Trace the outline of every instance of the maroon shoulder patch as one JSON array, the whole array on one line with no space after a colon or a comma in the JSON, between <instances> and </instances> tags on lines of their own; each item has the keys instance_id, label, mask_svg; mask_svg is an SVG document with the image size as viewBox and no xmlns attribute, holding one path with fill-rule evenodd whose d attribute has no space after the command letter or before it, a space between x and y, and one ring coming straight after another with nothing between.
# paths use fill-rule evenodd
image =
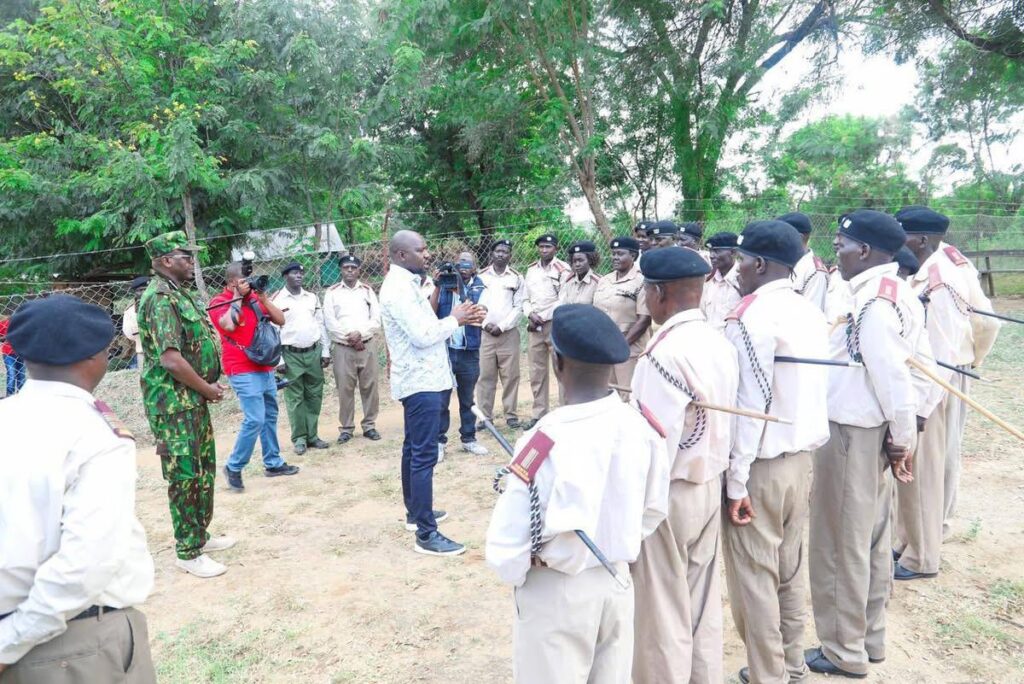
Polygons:
<instances>
[{"instance_id":1,"label":"maroon shoulder patch","mask_svg":"<svg viewBox=\"0 0 1024 684\"><path fill-rule=\"evenodd\" d=\"M663 438L668 437L666 432L652 412L642 403L640 401L636 401L637 406L643 416L654 430Z\"/></svg>"},{"instance_id":2,"label":"maroon shoulder patch","mask_svg":"<svg viewBox=\"0 0 1024 684\"><path fill-rule=\"evenodd\" d=\"M726 320L739 320L752 303L753 303L757 296L755 293L742 298L735 308L726 315Z\"/></svg>"},{"instance_id":3,"label":"maroon shoulder patch","mask_svg":"<svg viewBox=\"0 0 1024 684\"><path fill-rule=\"evenodd\" d=\"M896 280L887 277L883 277L880 282L879 290L876 297L890 301L893 305L897 304L898 298L898 285Z\"/></svg>"},{"instance_id":4,"label":"maroon shoulder patch","mask_svg":"<svg viewBox=\"0 0 1024 684\"><path fill-rule=\"evenodd\" d=\"M939 267L937 263L933 263L929 268L928 275L928 287L929 291L941 287L943 283Z\"/></svg>"},{"instance_id":5,"label":"maroon shoulder patch","mask_svg":"<svg viewBox=\"0 0 1024 684\"><path fill-rule=\"evenodd\" d=\"M104 402L98 399L94 401L94 406L117 437L128 439L135 440L133 433L127 427L124 422L120 420L109 406Z\"/></svg>"},{"instance_id":6,"label":"maroon shoulder patch","mask_svg":"<svg viewBox=\"0 0 1024 684\"><path fill-rule=\"evenodd\" d=\"M813 260L816 270L820 272L829 273L829 270L823 260L816 255L813 255Z\"/></svg>"},{"instance_id":7,"label":"maroon shoulder patch","mask_svg":"<svg viewBox=\"0 0 1024 684\"><path fill-rule=\"evenodd\" d=\"M951 262L957 266L961 266L968 265L970 262L957 248L951 245L949 245L944 248L944 252Z\"/></svg>"},{"instance_id":8,"label":"maroon shoulder patch","mask_svg":"<svg viewBox=\"0 0 1024 684\"><path fill-rule=\"evenodd\" d=\"M509 466L509 471L527 484L532 482L539 468L549 455L554 443L552 439L539 429L517 455L513 459Z\"/></svg>"}]
</instances>

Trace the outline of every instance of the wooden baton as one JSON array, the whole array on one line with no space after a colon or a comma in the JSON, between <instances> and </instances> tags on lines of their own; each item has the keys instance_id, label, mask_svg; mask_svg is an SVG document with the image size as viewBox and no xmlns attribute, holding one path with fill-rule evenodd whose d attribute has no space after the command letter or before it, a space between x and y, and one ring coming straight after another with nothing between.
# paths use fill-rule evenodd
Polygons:
<instances>
[{"instance_id":1,"label":"wooden baton","mask_svg":"<svg viewBox=\"0 0 1024 684\"><path fill-rule=\"evenodd\" d=\"M793 425L792 421L785 419L740 408L726 407L695 400L690 402L694 406L710 410L718 411L751 418L787 425ZM624 392L631 392L631 388L613 384L609 384L609 388Z\"/></svg>"}]
</instances>

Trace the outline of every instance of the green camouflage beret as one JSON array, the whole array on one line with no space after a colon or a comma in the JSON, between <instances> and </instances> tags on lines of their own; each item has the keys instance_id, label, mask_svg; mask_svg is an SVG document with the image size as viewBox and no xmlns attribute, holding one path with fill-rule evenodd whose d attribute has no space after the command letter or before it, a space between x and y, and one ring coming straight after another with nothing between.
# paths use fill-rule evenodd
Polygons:
<instances>
[{"instance_id":1,"label":"green camouflage beret","mask_svg":"<svg viewBox=\"0 0 1024 684\"><path fill-rule=\"evenodd\" d=\"M186 251L201 251L206 248L202 246L190 247L185 231L178 230L168 232L157 236L146 242L145 246L148 256L152 259L161 257L177 250Z\"/></svg>"}]
</instances>

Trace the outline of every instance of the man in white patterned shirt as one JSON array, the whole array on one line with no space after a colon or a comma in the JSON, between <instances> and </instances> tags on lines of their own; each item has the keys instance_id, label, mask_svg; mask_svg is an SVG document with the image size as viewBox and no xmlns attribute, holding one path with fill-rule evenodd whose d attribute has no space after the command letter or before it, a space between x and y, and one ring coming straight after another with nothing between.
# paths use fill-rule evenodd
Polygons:
<instances>
[{"instance_id":1,"label":"man in white patterned shirt","mask_svg":"<svg viewBox=\"0 0 1024 684\"><path fill-rule=\"evenodd\" d=\"M465 547L442 535L437 528L438 519L446 517L443 511L433 511L433 471L438 459L437 437L439 429L442 394L454 387L446 345L448 337L462 325L482 323L485 312L475 304L464 302L453 308L450 316L438 320L428 300L421 295L421 278L430 255L425 241L419 233L402 230L394 235L389 246L390 268L381 288L380 299L383 327L391 359L391 396L402 403L405 426L401 471L407 524L414 523L417 527L414 551L430 555L457 555L465 552Z\"/></svg>"}]
</instances>

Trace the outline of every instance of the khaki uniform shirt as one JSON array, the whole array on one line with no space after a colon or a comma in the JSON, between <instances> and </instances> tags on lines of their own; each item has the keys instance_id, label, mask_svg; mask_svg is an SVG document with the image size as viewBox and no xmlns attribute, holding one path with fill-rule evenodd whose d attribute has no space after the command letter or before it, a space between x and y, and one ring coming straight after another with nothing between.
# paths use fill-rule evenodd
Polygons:
<instances>
[{"instance_id":1,"label":"khaki uniform shirt","mask_svg":"<svg viewBox=\"0 0 1024 684\"><path fill-rule=\"evenodd\" d=\"M365 342L373 338L381 329L381 315L379 301L373 290L368 284L359 281L351 288L341 282L334 285L325 292L323 311L325 327L332 342L348 345L347 337L350 333L358 331Z\"/></svg>"},{"instance_id":2,"label":"khaki uniform shirt","mask_svg":"<svg viewBox=\"0 0 1024 684\"><path fill-rule=\"evenodd\" d=\"M589 270L581 281L574 273L570 272L562 286L559 295L558 304L592 304L597 287L599 278L593 270Z\"/></svg>"},{"instance_id":3,"label":"khaki uniform shirt","mask_svg":"<svg viewBox=\"0 0 1024 684\"><path fill-rule=\"evenodd\" d=\"M647 308L643 284L643 278L638 266L634 265L626 275L620 278L618 273L614 271L600 278L593 298L593 305L607 314L625 335L641 316L650 316ZM631 357L637 357L643 350L649 337L649 330L631 345Z\"/></svg>"},{"instance_id":4,"label":"khaki uniform shirt","mask_svg":"<svg viewBox=\"0 0 1024 684\"><path fill-rule=\"evenodd\" d=\"M522 315L523 305L526 293L525 281L517 271L507 266L503 274L498 274L491 265L477 275L486 287L478 303L488 309L483 325L494 323L504 332L516 328Z\"/></svg>"},{"instance_id":5,"label":"khaki uniform shirt","mask_svg":"<svg viewBox=\"0 0 1024 684\"><path fill-rule=\"evenodd\" d=\"M724 276L715 270L705 282L700 307L710 325L718 330L724 330L726 315L736 307L742 297L738 282L738 270L735 265Z\"/></svg>"},{"instance_id":6,"label":"khaki uniform shirt","mask_svg":"<svg viewBox=\"0 0 1024 684\"><path fill-rule=\"evenodd\" d=\"M554 258L545 268L539 260L530 266L527 270L525 278L526 294L523 304L523 314L528 317L533 313L537 315L544 321L551 321L553 309L559 304L559 292L566 277L572 274L570 267L564 261Z\"/></svg>"}]
</instances>

